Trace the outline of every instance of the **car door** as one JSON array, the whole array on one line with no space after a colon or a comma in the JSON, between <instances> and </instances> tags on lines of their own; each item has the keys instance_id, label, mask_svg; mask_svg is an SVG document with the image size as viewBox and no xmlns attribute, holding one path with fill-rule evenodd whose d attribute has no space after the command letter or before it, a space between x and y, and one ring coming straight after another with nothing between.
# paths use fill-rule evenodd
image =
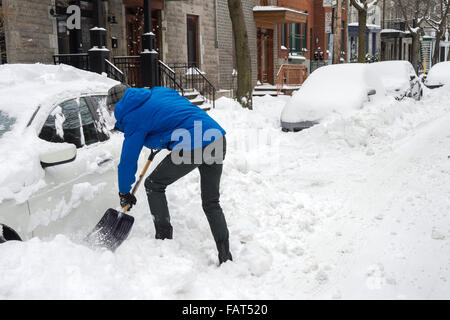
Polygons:
<instances>
[{"instance_id":1,"label":"car door","mask_svg":"<svg viewBox=\"0 0 450 320\"><path fill-rule=\"evenodd\" d=\"M83 234L95 225L108 207L116 205L117 199L116 169L121 145L108 130L104 114L106 109L105 96L83 96L63 101L55 106L50 112L39 134L39 138L55 143L67 142L77 145L77 155L74 161L67 163L45 168L45 181L47 187L33 195L29 200L30 212L30 220L28 228L29 236L47 237L58 233L69 234Z\"/></svg>"}]
</instances>

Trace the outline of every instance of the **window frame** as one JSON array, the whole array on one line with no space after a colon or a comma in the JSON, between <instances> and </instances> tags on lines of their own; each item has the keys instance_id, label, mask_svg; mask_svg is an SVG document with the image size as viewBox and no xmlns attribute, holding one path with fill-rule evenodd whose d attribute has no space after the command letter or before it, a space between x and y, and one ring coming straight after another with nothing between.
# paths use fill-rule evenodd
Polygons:
<instances>
[{"instance_id":1,"label":"window frame","mask_svg":"<svg viewBox=\"0 0 450 320\"><path fill-rule=\"evenodd\" d=\"M43 139L39 137L47 119L56 108L62 104L72 100L83 99L84 100L94 122L94 125L97 131L98 141L94 143L88 145L85 143L77 149L80 149L98 144L98 143L106 141L110 139L110 136L104 134L103 129L110 132L101 122L96 111L94 103L91 98L95 96L107 96L107 93L91 93L87 94L82 94L74 97L66 98L55 103L53 103L51 108L47 109L45 116L42 121L37 127L36 133L39 138L47 142L52 143L61 143L59 142L54 142ZM80 115L80 121L81 129L83 126L82 121ZM98 127L100 124L101 128Z\"/></svg>"}]
</instances>

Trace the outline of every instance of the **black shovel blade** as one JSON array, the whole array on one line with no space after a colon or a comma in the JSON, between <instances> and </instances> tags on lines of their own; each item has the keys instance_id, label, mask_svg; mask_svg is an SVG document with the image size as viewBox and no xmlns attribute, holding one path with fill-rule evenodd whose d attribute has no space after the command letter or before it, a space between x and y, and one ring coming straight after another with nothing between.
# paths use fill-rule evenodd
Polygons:
<instances>
[{"instance_id":1,"label":"black shovel blade","mask_svg":"<svg viewBox=\"0 0 450 320\"><path fill-rule=\"evenodd\" d=\"M109 208L99 222L90 233L86 236L85 241L89 243L90 245L98 247L104 247L112 251L114 251L128 236L134 222L134 217Z\"/></svg>"},{"instance_id":2,"label":"black shovel blade","mask_svg":"<svg viewBox=\"0 0 450 320\"><path fill-rule=\"evenodd\" d=\"M18 241L22 241L21 237L18 234L18 233L8 226L3 224L0 224L0 243L3 243L7 241L11 241L13 240Z\"/></svg>"}]
</instances>

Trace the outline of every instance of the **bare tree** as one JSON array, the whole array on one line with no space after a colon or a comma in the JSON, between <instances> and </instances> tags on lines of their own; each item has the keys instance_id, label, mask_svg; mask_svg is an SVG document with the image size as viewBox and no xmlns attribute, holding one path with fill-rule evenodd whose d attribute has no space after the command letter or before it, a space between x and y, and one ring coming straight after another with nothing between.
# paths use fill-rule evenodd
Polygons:
<instances>
[{"instance_id":1,"label":"bare tree","mask_svg":"<svg viewBox=\"0 0 450 320\"><path fill-rule=\"evenodd\" d=\"M450 0L434 0L434 10L430 10L429 14L426 18L425 21L429 26L433 28L436 33L436 41L433 55L432 60L432 64L437 64L440 52L440 42L442 38L445 34L447 27L448 17L450 13Z\"/></svg>"},{"instance_id":2,"label":"bare tree","mask_svg":"<svg viewBox=\"0 0 450 320\"><path fill-rule=\"evenodd\" d=\"M342 48L341 47L341 43L342 15L342 0L337 0L337 3L335 13L334 29L335 31L334 35L333 56L333 63L335 64L339 64L340 62Z\"/></svg>"},{"instance_id":3,"label":"bare tree","mask_svg":"<svg viewBox=\"0 0 450 320\"><path fill-rule=\"evenodd\" d=\"M406 27L409 31L412 37L412 50L411 54L412 64L417 73L418 72L419 52L419 47L420 33L423 28L423 23L429 12L430 6L431 1L415 0L396 0L399 7L400 7Z\"/></svg>"},{"instance_id":4,"label":"bare tree","mask_svg":"<svg viewBox=\"0 0 450 320\"><path fill-rule=\"evenodd\" d=\"M233 28L237 68L237 93L236 91L237 101L245 108L252 109L252 80L251 59L248 40L248 37L241 0L228 0L228 6Z\"/></svg>"},{"instance_id":5,"label":"bare tree","mask_svg":"<svg viewBox=\"0 0 450 320\"><path fill-rule=\"evenodd\" d=\"M366 61L366 50L367 52L366 43L366 39L367 35L366 32L367 18L367 14L369 10L378 3L378 0L351 0L351 4L357 9L358 13L358 40L359 44L358 49L358 62L363 63Z\"/></svg>"}]
</instances>

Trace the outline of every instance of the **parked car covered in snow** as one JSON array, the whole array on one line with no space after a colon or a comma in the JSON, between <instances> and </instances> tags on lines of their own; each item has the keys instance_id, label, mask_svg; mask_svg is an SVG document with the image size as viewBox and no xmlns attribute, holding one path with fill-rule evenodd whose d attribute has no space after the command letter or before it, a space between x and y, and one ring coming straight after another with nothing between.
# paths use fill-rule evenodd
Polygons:
<instances>
[{"instance_id":1,"label":"parked car covered in snow","mask_svg":"<svg viewBox=\"0 0 450 320\"><path fill-rule=\"evenodd\" d=\"M450 61L445 61L436 64L432 66L428 74L424 79L424 83L428 88L432 89L441 87L445 85L450 85Z\"/></svg>"},{"instance_id":2,"label":"parked car covered in snow","mask_svg":"<svg viewBox=\"0 0 450 320\"><path fill-rule=\"evenodd\" d=\"M25 65L6 64L0 66L0 182L0 221L16 230L24 239L51 234L50 230L57 232L72 232L81 227L92 228L107 208L100 205L111 206L117 197L116 167L120 153L121 140L119 135L110 132L114 125L114 118L106 109L106 95L109 88L118 82L95 73L84 71L65 65L56 66L39 64Z\"/></svg>"},{"instance_id":3,"label":"parked car covered in snow","mask_svg":"<svg viewBox=\"0 0 450 320\"><path fill-rule=\"evenodd\" d=\"M307 79L299 90L295 92L284 108L281 115L281 126L283 131L299 131L310 127L317 124L331 114L335 113L344 114L362 108L366 102L380 99L386 96L385 89L379 77L365 64L354 63L356 64L344 64L324 66L314 71Z\"/></svg>"},{"instance_id":4,"label":"parked car covered in snow","mask_svg":"<svg viewBox=\"0 0 450 320\"><path fill-rule=\"evenodd\" d=\"M413 98L416 100L420 100L423 95L423 90L421 80L417 75L412 64L408 61L403 61L399 60L397 61L385 61L369 64L369 66L380 78L387 92L387 94L393 96L396 100L401 100L407 97Z\"/></svg>"}]
</instances>

